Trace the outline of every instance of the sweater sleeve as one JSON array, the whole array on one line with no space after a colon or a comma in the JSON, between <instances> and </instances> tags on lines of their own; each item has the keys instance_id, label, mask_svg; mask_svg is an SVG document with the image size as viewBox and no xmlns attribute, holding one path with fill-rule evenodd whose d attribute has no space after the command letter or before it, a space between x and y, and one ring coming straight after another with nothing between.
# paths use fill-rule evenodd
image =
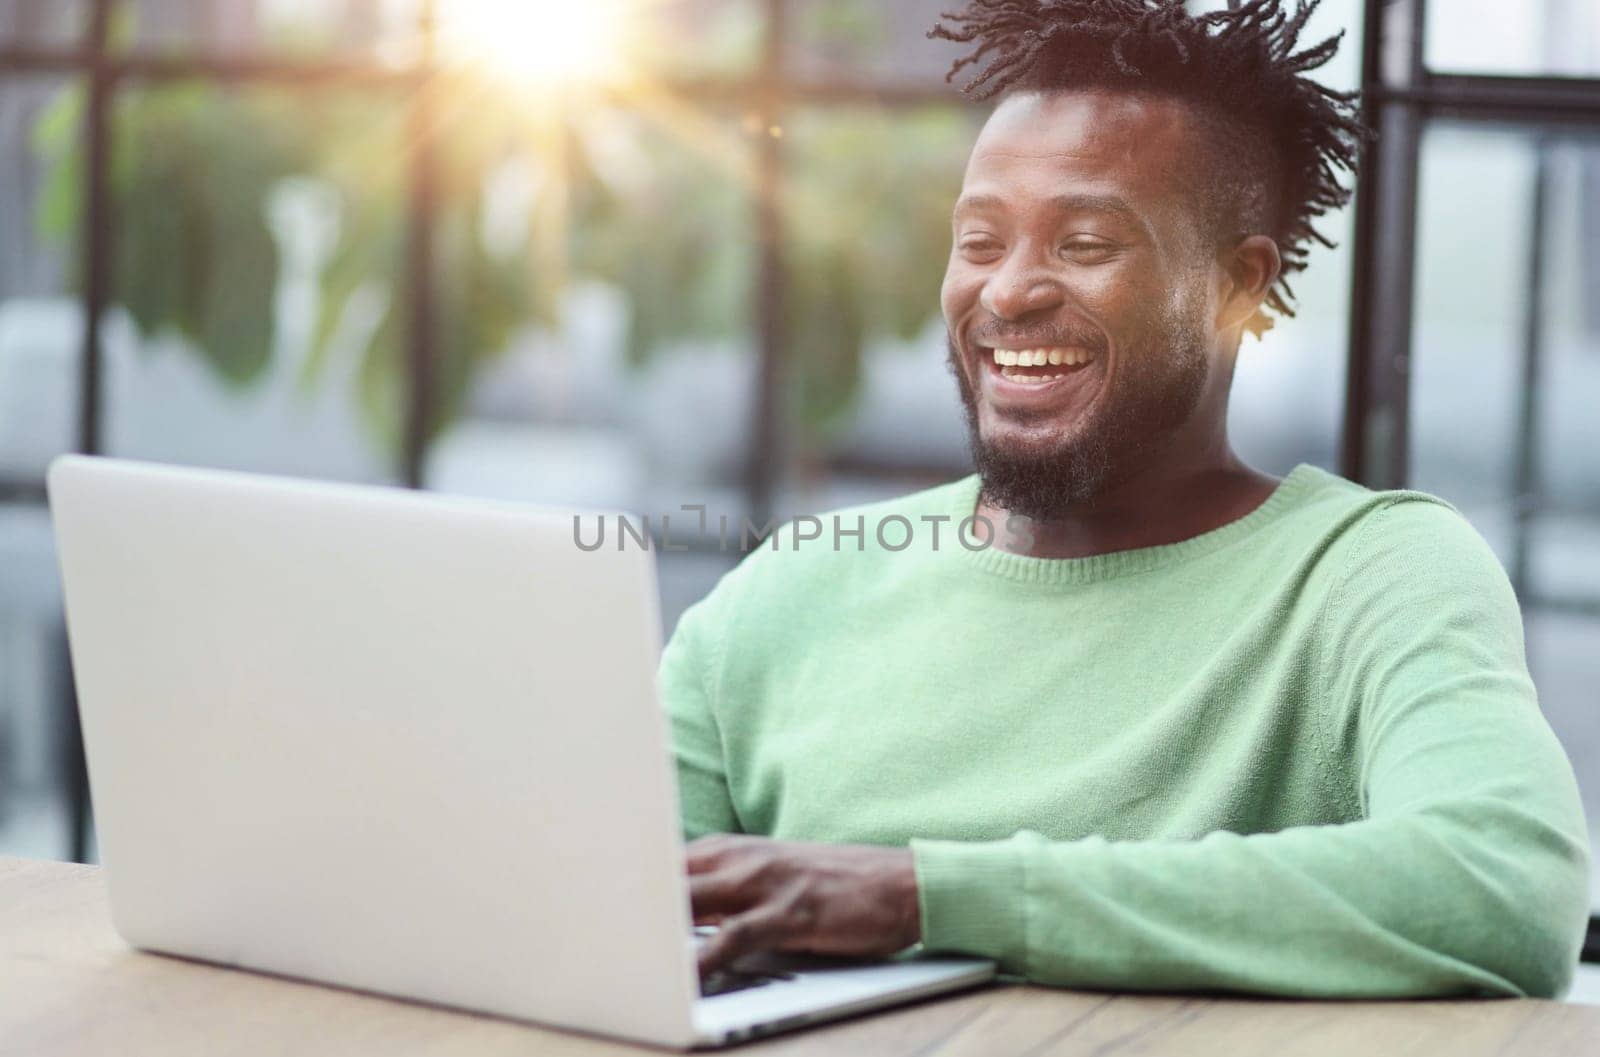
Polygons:
<instances>
[{"instance_id":1,"label":"sweater sleeve","mask_svg":"<svg viewBox=\"0 0 1600 1057\"><path fill-rule=\"evenodd\" d=\"M669 716L683 828L686 841L706 834L741 831L726 780L724 748L714 711L711 672L715 664L715 649L721 630L716 612L722 597L716 590L684 612L662 656L658 674L659 693Z\"/></svg>"},{"instance_id":2,"label":"sweater sleeve","mask_svg":"<svg viewBox=\"0 0 1600 1057\"><path fill-rule=\"evenodd\" d=\"M1351 822L1244 835L1219 830L1197 839L1050 841L1028 830L994 843L913 840L926 947L994 956L1005 969L1047 984L1139 990L1223 990L1320 997L1395 997L1460 994L1556 997L1570 985L1588 914L1590 852L1573 768L1541 713L1526 666L1520 616L1513 589L1490 548L1456 511L1441 501L1398 499L1366 516L1318 626L1322 666L1311 689L1326 688L1324 740L1359 766L1359 817Z\"/></svg>"}]
</instances>

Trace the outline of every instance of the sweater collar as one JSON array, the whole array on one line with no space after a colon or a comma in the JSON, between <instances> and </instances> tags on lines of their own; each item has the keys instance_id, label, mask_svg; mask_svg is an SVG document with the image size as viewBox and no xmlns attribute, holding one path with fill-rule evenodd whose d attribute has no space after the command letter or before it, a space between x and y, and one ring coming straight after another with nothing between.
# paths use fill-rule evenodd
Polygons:
<instances>
[{"instance_id":1,"label":"sweater collar","mask_svg":"<svg viewBox=\"0 0 1600 1057\"><path fill-rule=\"evenodd\" d=\"M1041 584L1080 584L1141 573L1204 555L1253 535L1298 505L1330 475L1312 464L1301 462L1283 478L1265 501L1247 514L1214 529L1177 542L1076 558L1040 558L1009 553L996 546L973 548L958 546L951 549L965 560L983 571L1019 582ZM980 481L975 473L951 484L952 525L974 516ZM1003 532L1003 526L995 526L997 532Z\"/></svg>"}]
</instances>

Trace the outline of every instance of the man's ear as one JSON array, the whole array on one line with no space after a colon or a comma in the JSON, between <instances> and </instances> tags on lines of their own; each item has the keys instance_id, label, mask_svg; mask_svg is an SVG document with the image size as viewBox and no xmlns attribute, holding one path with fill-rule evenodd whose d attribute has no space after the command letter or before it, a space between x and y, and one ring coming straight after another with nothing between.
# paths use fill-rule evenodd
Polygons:
<instances>
[{"instance_id":1,"label":"man's ear","mask_svg":"<svg viewBox=\"0 0 1600 1057\"><path fill-rule=\"evenodd\" d=\"M1266 328L1251 325L1252 318L1261 316L1260 309L1281 272L1282 260L1275 240L1265 235L1251 235L1242 239L1229 250L1225 250L1220 262L1227 276L1219 303L1217 322L1218 329L1225 330L1245 326L1258 334Z\"/></svg>"}]
</instances>

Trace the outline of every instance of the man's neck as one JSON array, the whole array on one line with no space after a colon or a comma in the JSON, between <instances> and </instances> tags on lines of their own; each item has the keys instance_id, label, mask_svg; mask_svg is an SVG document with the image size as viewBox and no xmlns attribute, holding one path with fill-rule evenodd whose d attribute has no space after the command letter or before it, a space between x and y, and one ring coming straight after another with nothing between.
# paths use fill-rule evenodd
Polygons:
<instances>
[{"instance_id":1,"label":"man's neck","mask_svg":"<svg viewBox=\"0 0 1600 1057\"><path fill-rule=\"evenodd\" d=\"M1180 542L1237 520L1263 504L1281 480L1249 468L1225 446L1219 455L1192 461L1169 460L1141 471L1060 518L1029 521L1031 545L1020 548L1007 532L998 536L999 545L1021 555L1043 558L1074 558ZM975 512L999 527L1005 525L1011 512L980 499Z\"/></svg>"}]
</instances>

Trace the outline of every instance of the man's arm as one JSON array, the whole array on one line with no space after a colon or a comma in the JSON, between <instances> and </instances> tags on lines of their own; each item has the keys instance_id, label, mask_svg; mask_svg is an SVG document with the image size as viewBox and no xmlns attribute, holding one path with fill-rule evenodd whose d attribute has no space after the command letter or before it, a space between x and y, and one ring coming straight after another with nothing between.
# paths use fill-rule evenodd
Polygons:
<instances>
[{"instance_id":1,"label":"man's arm","mask_svg":"<svg viewBox=\"0 0 1600 1057\"><path fill-rule=\"evenodd\" d=\"M719 619L724 596L730 585L726 579L711 594L685 611L664 651L658 673L659 694L667 707L671 724L683 824L686 840L713 833L739 833L741 829L726 782L721 736L711 707L712 691L708 685L720 636Z\"/></svg>"},{"instance_id":2,"label":"man's arm","mask_svg":"<svg viewBox=\"0 0 1600 1057\"><path fill-rule=\"evenodd\" d=\"M1371 515L1323 620L1323 680L1334 700L1349 702L1348 717L1326 732L1330 750L1350 743L1361 762L1361 821L1244 836L1220 831L1192 841L1108 842L1097 837L1055 844L1029 832L988 845L914 841L926 944L985 954L1041 982L1147 989L1219 988L1309 996L1411 996L1473 992L1554 997L1569 985L1588 912L1589 847L1572 767L1540 712L1526 668L1517 602L1493 552L1459 515L1439 504L1404 500Z\"/></svg>"},{"instance_id":3,"label":"man's arm","mask_svg":"<svg viewBox=\"0 0 1600 1057\"><path fill-rule=\"evenodd\" d=\"M1322 680L1332 701L1349 703L1324 733L1328 751L1353 752L1361 762L1360 821L1250 835L1216 832L1196 840L1050 841L1030 831L989 843L912 841L922 941L928 948L993 956L1007 969L1042 983L1147 990L1219 989L1306 996L1412 996L1466 993L1555 996L1569 984L1587 913L1589 852L1582 810L1570 764L1540 713L1526 669L1516 600L1492 552L1457 514L1438 504L1406 501L1372 516L1324 615ZM720 917L753 915L759 937L729 946L809 949L831 941L812 914L774 911L808 886L824 892L827 872L805 846L750 841L690 849L709 875L697 884L696 907L714 891ZM888 906L903 905L904 849L862 849L860 885ZM888 947L907 934L888 930L878 939Z\"/></svg>"}]
</instances>

